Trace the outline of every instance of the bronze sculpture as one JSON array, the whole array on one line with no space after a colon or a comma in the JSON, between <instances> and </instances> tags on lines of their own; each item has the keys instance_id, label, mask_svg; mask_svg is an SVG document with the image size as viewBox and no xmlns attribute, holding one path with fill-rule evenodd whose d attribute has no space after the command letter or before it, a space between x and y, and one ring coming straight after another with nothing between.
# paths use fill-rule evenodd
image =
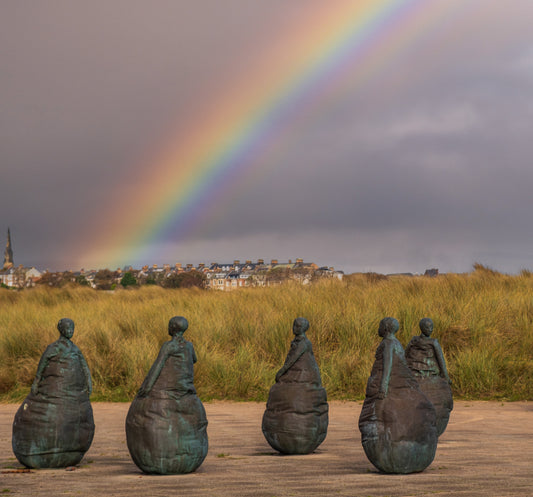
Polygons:
<instances>
[{"instance_id":1,"label":"bronze sculpture","mask_svg":"<svg viewBox=\"0 0 533 497\"><path fill-rule=\"evenodd\" d=\"M30 392L16 413L13 424L12 446L16 457L24 465L31 468L49 468L73 466L79 463L90 446L94 435L94 425L92 409L89 398L92 391L91 376L86 362L79 348L71 342L74 331L74 321L65 318L60 320L57 327L61 335L59 339L47 347L40 360L35 378Z\"/></svg>"},{"instance_id":2,"label":"bronze sculpture","mask_svg":"<svg viewBox=\"0 0 533 497\"><path fill-rule=\"evenodd\" d=\"M428 318L423 318L419 324L422 335L413 337L406 348L405 354L408 365L418 382L421 389L432 403L436 411L436 417L437 435L439 436L445 431L453 405L453 397L450 385L451 384L442 350L437 339L431 338L433 330L433 321Z\"/></svg>"},{"instance_id":3,"label":"bronze sculpture","mask_svg":"<svg viewBox=\"0 0 533 497\"><path fill-rule=\"evenodd\" d=\"M398 320L389 317L382 320L379 326L379 334L382 340L376 351L376 357L366 389L366 396L360 416L359 423L363 448L370 462L381 471L387 473L409 473L423 471L433 460L437 445L437 436L435 422L435 409L420 389L416 380L407 365L402 346L395 336L399 328Z\"/></svg>"},{"instance_id":4,"label":"bronze sculpture","mask_svg":"<svg viewBox=\"0 0 533 497\"><path fill-rule=\"evenodd\" d=\"M262 422L262 430L265 437L273 449L285 454L306 454L315 450L324 440L327 434L328 418L328 408L326 391L322 386L319 368L314 357L311 343L305 334L310 325L307 319L299 317L293 322L293 332L295 336L285 362L281 369L276 373L276 382L271 388Z\"/></svg>"},{"instance_id":5,"label":"bronze sculpture","mask_svg":"<svg viewBox=\"0 0 533 497\"><path fill-rule=\"evenodd\" d=\"M193 381L193 365L197 360L192 343L185 340L182 335L188 327L188 322L184 317L176 316L169 320L168 330L171 340L164 343L157 358L146 377L129 409L126 421L126 432L128 449L135 464L144 472L150 474L180 474L192 472L201 465L208 452L207 421L204 407L196 392Z\"/></svg>"}]
</instances>

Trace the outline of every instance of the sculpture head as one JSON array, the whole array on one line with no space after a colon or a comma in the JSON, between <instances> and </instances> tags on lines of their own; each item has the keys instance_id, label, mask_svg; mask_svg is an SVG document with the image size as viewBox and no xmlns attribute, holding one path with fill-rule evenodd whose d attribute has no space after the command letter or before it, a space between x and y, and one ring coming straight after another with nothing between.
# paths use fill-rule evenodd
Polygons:
<instances>
[{"instance_id":1,"label":"sculpture head","mask_svg":"<svg viewBox=\"0 0 533 497\"><path fill-rule=\"evenodd\" d=\"M62 336L68 339L71 339L73 335L74 331L74 323L71 319L67 318L64 318L59 321L57 326L58 330Z\"/></svg>"},{"instance_id":2,"label":"sculpture head","mask_svg":"<svg viewBox=\"0 0 533 497\"><path fill-rule=\"evenodd\" d=\"M305 334L305 333L309 328L309 321L305 318L301 317L299 317L294 320L293 325L293 332L296 336Z\"/></svg>"},{"instance_id":3,"label":"sculpture head","mask_svg":"<svg viewBox=\"0 0 533 497\"><path fill-rule=\"evenodd\" d=\"M429 318L424 318L420 320L419 325L421 331L424 336L429 337L430 337L433 331L433 323L431 319Z\"/></svg>"},{"instance_id":4,"label":"sculpture head","mask_svg":"<svg viewBox=\"0 0 533 497\"><path fill-rule=\"evenodd\" d=\"M382 319L379 325L378 334L383 338L390 335L395 335L399 329L399 324L398 320L392 317L387 317Z\"/></svg>"},{"instance_id":5,"label":"sculpture head","mask_svg":"<svg viewBox=\"0 0 533 497\"><path fill-rule=\"evenodd\" d=\"M187 330L188 326L188 322L185 317L179 316L175 316L169 320L168 329L168 333L172 336L181 335Z\"/></svg>"}]
</instances>

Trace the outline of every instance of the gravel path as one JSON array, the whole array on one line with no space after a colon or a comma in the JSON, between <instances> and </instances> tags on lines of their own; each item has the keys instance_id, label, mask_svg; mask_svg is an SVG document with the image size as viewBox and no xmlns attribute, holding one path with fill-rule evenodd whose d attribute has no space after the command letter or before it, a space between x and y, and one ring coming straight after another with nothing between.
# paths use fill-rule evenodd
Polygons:
<instances>
[{"instance_id":1,"label":"gravel path","mask_svg":"<svg viewBox=\"0 0 533 497\"><path fill-rule=\"evenodd\" d=\"M60 470L33 470L29 472L14 472L20 467L11 450L11 426L17 405L0 403L0 494L22 496L85 496L126 497L149 496L228 497L249 496L270 497L293 496L347 496L354 497L439 496L498 497L533 496L533 403L456 402L447 431L441 436L435 460L423 473L408 475L384 475L377 472L364 455L357 426L361 403L330 401L330 421L327 438L315 453L304 456L281 456L274 452L266 442L261 431L261 420L265 405L261 403L214 402L205 404L208 418L209 454L200 468L193 474L170 476L148 476L141 473L130 459L125 440L124 422L129 404L93 403L96 431L92 446L79 466L72 471Z\"/></svg>"}]
</instances>

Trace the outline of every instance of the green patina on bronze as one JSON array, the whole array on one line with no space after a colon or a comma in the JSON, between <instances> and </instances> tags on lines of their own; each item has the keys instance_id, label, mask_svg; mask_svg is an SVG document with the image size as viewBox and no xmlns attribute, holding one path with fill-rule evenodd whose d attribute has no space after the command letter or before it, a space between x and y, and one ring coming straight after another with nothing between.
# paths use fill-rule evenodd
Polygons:
<instances>
[{"instance_id":1,"label":"green patina on bronze","mask_svg":"<svg viewBox=\"0 0 533 497\"><path fill-rule=\"evenodd\" d=\"M13 452L20 462L29 468L48 468L72 466L79 463L90 446L94 435L94 425L92 409L89 398L92 391L91 376L86 362L79 348L71 341L74 331L74 321L64 318L59 321L58 328L61 335L57 341L48 346L41 358L30 392L16 413L13 424L12 441Z\"/></svg>"},{"instance_id":2,"label":"green patina on bronze","mask_svg":"<svg viewBox=\"0 0 533 497\"><path fill-rule=\"evenodd\" d=\"M293 325L293 332L295 336L284 364L276 375L276 382L271 388L262 423L262 430L265 437L273 449L285 454L306 454L315 450L326 438L328 423L328 408L326 391L322 386L320 372L314 356L311 343L305 334L309 326L309 322L304 318L297 318Z\"/></svg>"},{"instance_id":3,"label":"green patina on bronze","mask_svg":"<svg viewBox=\"0 0 533 497\"><path fill-rule=\"evenodd\" d=\"M376 357L366 389L366 396L359 420L359 426L363 448L370 462L382 472L403 474L423 471L434 460L437 444L436 419L434 407L422 391L407 364L402 346L395 336L399 328L399 322L393 318L385 318L380 322L379 331L382 341L376 351Z\"/></svg>"},{"instance_id":4,"label":"green patina on bronze","mask_svg":"<svg viewBox=\"0 0 533 497\"><path fill-rule=\"evenodd\" d=\"M442 350L437 339L431 338L433 330L433 321L428 318L423 318L419 324L422 335L413 337L406 348L405 354L408 366L413 373L421 389L435 407L436 413L436 419L437 435L440 436L446 429L453 406L453 397L450 385L451 384Z\"/></svg>"},{"instance_id":5,"label":"green patina on bronze","mask_svg":"<svg viewBox=\"0 0 533 497\"><path fill-rule=\"evenodd\" d=\"M144 472L150 474L180 474L192 472L201 465L208 452L207 421L204 406L196 394L193 379L193 365L197 359L192 344L182 337L189 324L185 318L177 316L169 321L169 333L173 339L164 343L156 360L140 388L129 409L126 421L126 432L128 449L135 464Z\"/></svg>"}]
</instances>

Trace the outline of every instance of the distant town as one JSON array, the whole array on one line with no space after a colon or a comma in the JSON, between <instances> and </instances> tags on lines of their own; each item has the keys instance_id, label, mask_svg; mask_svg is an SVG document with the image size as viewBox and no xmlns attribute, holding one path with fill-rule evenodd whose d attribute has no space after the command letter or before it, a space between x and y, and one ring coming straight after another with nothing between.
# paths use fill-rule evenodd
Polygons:
<instances>
[{"instance_id":1,"label":"distant town","mask_svg":"<svg viewBox=\"0 0 533 497\"><path fill-rule=\"evenodd\" d=\"M180 288L195 287L226 291L246 287L262 287L278 285L288 281L295 281L305 285L322 278L331 278L342 279L345 273L326 266L320 267L316 264L299 258L284 262L273 259L268 262L262 259L241 261L237 260L225 263L212 262L208 264L180 264L146 265L139 269L129 266L115 270L101 269L55 272L41 271L34 267L15 266L10 230L8 228L3 267L0 271L0 286L11 288L25 288L41 285L53 287L61 287L65 285L80 285L102 290L113 290L117 288L145 285L157 285L167 288Z\"/></svg>"}]
</instances>

